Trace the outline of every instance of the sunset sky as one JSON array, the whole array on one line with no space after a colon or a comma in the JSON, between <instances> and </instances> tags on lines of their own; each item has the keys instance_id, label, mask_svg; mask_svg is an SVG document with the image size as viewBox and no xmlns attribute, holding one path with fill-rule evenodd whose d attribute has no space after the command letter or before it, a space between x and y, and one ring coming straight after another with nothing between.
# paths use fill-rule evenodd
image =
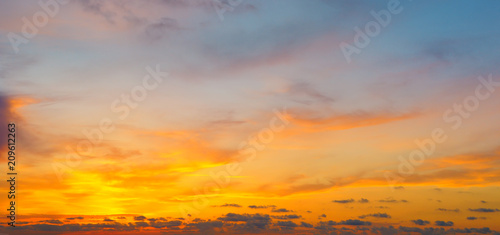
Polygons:
<instances>
[{"instance_id":1,"label":"sunset sky","mask_svg":"<svg viewBox=\"0 0 500 235\"><path fill-rule=\"evenodd\" d=\"M360 234L392 234L406 232L437 234L441 232L500 234L500 207L500 2L491 0L473 1L444 1L252 0L217 1L213 0L46 0L8 1L0 1L0 144L2 176L0 234ZM7 123L16 124L16 228L8 226L7 130Z\"/></svg>"}]
</instances>

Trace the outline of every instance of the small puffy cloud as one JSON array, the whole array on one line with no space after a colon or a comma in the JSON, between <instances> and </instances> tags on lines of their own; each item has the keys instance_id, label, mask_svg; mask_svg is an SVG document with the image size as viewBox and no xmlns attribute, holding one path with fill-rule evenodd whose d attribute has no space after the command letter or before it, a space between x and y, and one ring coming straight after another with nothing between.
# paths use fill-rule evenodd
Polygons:
<instances>
[{"instance_id":1,"label":"small puffy cloud","mask_svg":"<svg viewBox=\"0 0 500 235\"><path fill-rule=\"evenodd\" d=\"M386 203L406 203L409 201L402 199L404 200L398 200L391 198L387 198L385 199L379 200L379 202Z\"/></svg>"},{"instance_id":2,"label":"small puffy cloud","mask_svg":"<svg viewBox=\"0 0 500 235\"><path fill-rule=\"evenodd\" d=\"M445 212L457 212L457 213L461 211L457 208L458 209L450 209L442 208L438 208L437 210Z\"/></svg>"},{"instance_id":3,"label":"small puffy cloud","mask_svg":"<svg viewBox=\"0 0 500 235\"><path fill-rule=\"evenodd\" d=\"M147 220L146 219L146 217L144 216L134 216L134 220L139 221Z\"/></svg>"},{"instance_id":4,"label":"small puffy cloud","mask_svg":"<svg viewBox=\"0 0 500 235\"><path fill-rule=\"evenodd\" d=\"M226 204L218 206L213 206L216 207L235 207L239 208L243 206L240 205L238 204L230 204L226 203Z\"/></svg>"},{"instance_id":5,"label":"small puffy cloud","mask_svg":"<svg viewBox=\"0 0 500 235\"><path fill-rule=\"evenodd\" d=\"M487 203L487 201L482 200L479 202L483 203Z\"/></svg>"},{"instance_id":6,"label":"small puffy cloud","mask_svg":"<svg viewBox=\"0 0 500 235\"><path fill-rule=\"evenodd\" d=\"M360 198L362 199L358 200L359 203L369 203L369 200L364 198Z\"/></svg>"},{"instance_id":7,"label":"small puffy cloud","mask_svg":"<svg viewBox=\"0 0 500 235\"><path fill-rule=\"evenodd\" d=\"M44 223L57 224L63 224L63 222L59 220L45 220L41 221L38 222Z\"/></svg>"},{"instance_id":8,"label":"small puffy cloud","mask_svg":"<svg viewBox=\"0 0 500 235\"><path fill-rule=\"evenodd\" d=\"M426 220L419 219L415 220L412 220L410 221L417 225L423 225L421 226L429 224L430 222Z\"/></svg>"},{"instance_id":9,"label":"small puffy cloud","mask_svg":"<svg viewBox=\"0 0 500 235\"><path fill-rule=\"evenodd\" d=\"M470 216L472 217L467 217L467 220L473 220L482 219L486 219L486 217L478 217Z\"/></svg>"},{"instance_id":10,"label":"small puffy cloud","mask_svg":"<svg viewBox=\"0 0 500 235\"><path fill-rule=\"evenodd\" d=\"M344 204L348 203L351 203L355 201L355 200L351 198L351 199L338 200L334 200L331 202Z\"/></svg>"},{"instance_id":11,"label":"small puffy cloud","mask_svg":"<svg viewBox=\"0 0 500 235\"><path fill-rule=\"evenodd\" d=\"M363 219L367 217L383 218L391 218L391 216L386 213L376 213L372 214L368 214L359 216L359 218Z\"/></svg>"},{"instance_id":12,"label":"small puffy cloud","mask_svg":"<svg viewBox=\"0 0 500 235\"><path fill-rule=\"evenodd\" d=\"M485 208L481 208L473 209L469 208L469 211L478 212L499 212L500 210L498 209Z\"/></svg>"},{"instance_id":13,"label":"small puffy cloud","mask_svg":"<svg viewBox=\"0 0 500 235\"><path fill-rule=\"evenodd\" d=\"M435 221L435 225L438 226L452 226L455 224L451 221L446 221L448 222L442 221Z\"/></svg>"},{"instance_id":14,"label":"small puffy cloud","mask_svg":"<svg viewBox=\"0 0 500 235\"><path fill-rule=\"evenodd\" d=\"M273 209L272 212L283 213L289 212L293 212L294 211L283 208L280 208L278 209Z\"/></svg>"},{"instance_id":15,"label":"small puffy cloud","mask_svg":"<svg viewBox=\"0 0 500 235\"><path fill-rule=\"evenodd\" d=\"M405 189L404 186L397 186L395 187L394 188L394 189L398 189L403 190Z\"/></svg>"},{"instance_id":16,"label":"small puffy cloud","mask_svg":"<svg viewBox=\"0 0 500 235\"><path fill-rule=\"evenodd\" d=\"M282 220L297 219L303 218L302 217L301 215L291 214L289 215L273 216L271 216L272 218Z\"/></svg>"},{"instance_id":17,"label":"small puffy cloud","mask_svg":"<svg viewBox=\"0 0 500 235\"><path fill-rule=\"evenodd\" d=\"M106 217L103 219L103 221L108 222L115 222L115 221Z\"/></svg>"},{"instance_id":18,"label":"small puffy cloud","mask_svg":"<svg viewBox=\"0 0 500 235\"><path fill-rule=\"evenodd\" d=\"M274 205L258 205L260 206L254 205L249 205L248 207L252 209L262 209L273 208L277 207Z\"/></svg>"}]
</instances>

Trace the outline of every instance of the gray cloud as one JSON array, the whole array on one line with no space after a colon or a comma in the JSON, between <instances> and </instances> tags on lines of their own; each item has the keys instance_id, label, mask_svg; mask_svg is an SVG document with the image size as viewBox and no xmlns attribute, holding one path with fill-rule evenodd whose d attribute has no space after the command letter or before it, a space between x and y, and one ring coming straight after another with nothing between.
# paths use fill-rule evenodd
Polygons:
<instances>
[{"instance_id":1,"label":"gray cloud","mask_svg":"<svg viewBox=\"0 0 500 235\"><path fill-rule=\"evenodd\" d=\"M359 203L369 203L369 200L364 198L360 198L362 199L358 200Z\"/></svg>"},{"instance_id":2,"label":"gray cloud","mask_svg":"<svg viewBox=\"0 0 500 235\"><path fill-rule=\"evenodd\" d=\"M277 207L274 205L258 205L260 206L254 205L249 205L248 207L252 209L262 209L273 208Z\"/></svg>"},{"instance_id":3,"label":"gray cloud","mask_svg":"<svg viewBox=\"0 0 500 235\"><path fill-rule=\"evenodd\" d=\"M139 221L146 220L146 217L144 216L134 216L134 220Z\"/></svg>"},{"instance_id":4,"label":"gray cloud","mask_svg":"<svg viewBox=\"0 0 500 235\"><path fill-rule=\"evenodd\" d=\"M234 207L238 208L242 207L241 205L237 204L229 204L228 203L218 206L212 206L215 207Z\"/></svg>"},{"instance_id":5,"label":"gray cloud","mask_svg":"<svg viewBox=\"0 0 500 235\"><path fill-rule=\"evenodd\" d=\"M455 224L451 221L446 221L448 222L442 221L435 221L435 225L438 226L452 226Z\"/></svg>"},{"instance_id":6,"label":"gray cloud","mask_svg":"<svg viewBox=\"0 0 500 235\"><path fill-rule=\"evenodd\" d=\"M447 212L457 212L457 213L461 211L457 208L458 209L451 209L439 208L436 210Z\"/></svg>"},{"instance_id":7,"label":"gray cloud","mask_svg":"<svg viewBox=\"0 0 500 235\"><path fill-rule=\"evenodd\" d=\"M368 214L359 216L359 218L363 219L367 217L383 218L391 218L391 216L386 213L375 213L371 214Z\"/></svg>"},{"instance_id":8,"label":"gray cloud","mask_svg":"<svg viewBox=\"0 0 500 235\"><path fill-rule=\"evenodd\" d=\"M379 200L379 202L386 203L406 203L409 201L405 200L401 200L389 199L381 199L383 200Z\"/></svg>"},{"instance_id":9,"label":"gray cloud","mask_svg":"<svg viewBox=\"0 0 500 235\"><path fill-rule=\"evenodd\" d=\"M285 215L275 216L271 216L272 218L282 220L297 219L303 218L302 217L301 215L291 214L289 215Z\"/></svg>"},{"instance_id":10,"label":"gray cloud","mask_svg":"<svg viewBox=\"0 0 500 235\"><path fill-rule=\"evenodd\" d=\"M355 200L351 198L351 199L338 200L334 200L331 202L344 204L348 203L352 203L356 201Z\"/></svg>"},{"instance_id":11,"label":"gray cloud","mask_svg":"<svg viewBox=\"0 0 500 235\"><path fill-rule=\"evenodd\" d=\"M499 212L500 210L498 209L482 208L473 209L469 208L469 211L478 212Z\"/></svg>"},{"instance_id":12,"label":"gray cloud","mask_svg":"<svg viewBox=\"0 0 500 235\"><path fill-rule=\"evenodd\" d=\"M420 219L416 219L418 220L412 220L410 221L417 225L426 225L430 223L429 221Z\"/></svg>"},{"instance_id":13,"label":"gray cloud","mask_svg":"<svg viewBox=\"0 0 500 235\"><path fill-rule=\"evenodd\" d=\"M470 216L472 217L467 217L467 220L472 220L483 219L483 220L487 218L485 217L478 217Z\"/></svg>"},{"instance_id":14,"label":"gray cloud","mask_svg":"<svg viewBox=\"0 0 500 235\"><path fill-rule=\"evenodd\" d=\"M309 228L313 228L313 225L305 222L301 222L301 227Z\"/></svg>"},{"instance_id":15,"label":"gray cloud","mask_svg":"<svg viewBox=\"0 0 500 235\"><path fill-rule=\"evenodd\" d=\"M284 213L285 212L292 212L294 211L283 208L280 208L278 209L273 209L272 212Z\"/></svg>"}]
</instances>

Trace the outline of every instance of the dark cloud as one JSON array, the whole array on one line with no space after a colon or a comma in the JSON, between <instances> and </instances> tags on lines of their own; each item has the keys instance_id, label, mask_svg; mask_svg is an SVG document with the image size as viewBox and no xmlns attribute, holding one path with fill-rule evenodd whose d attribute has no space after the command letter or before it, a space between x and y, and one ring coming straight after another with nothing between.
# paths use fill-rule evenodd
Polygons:
<instances>
[{"instance_id":1,"label":"dark cloud","mask_svg":"<svg viewBox=\"0 0 500 235\"><path fill-rule=\"evenodd\" d=\"M235 228L236 230L257 232L258 231L266 229L269 227L271 220L270 216L266 214L239 214L229 213L222 217L217 218L222 221L229 222L245 222L242 226L238 226Z\"/></svg>"},{"instance_id":2,"label":"dark cloud","mask_svg":"<svg viewBox=\"0 0 500 235\"><path fill-rule=\"evenodd\" d=\"M212 221L208 220L210 221L201 221L187 224L186 228L184 229L188 230L194 228L196 228L200 233L205 234L212 234L215 228L220 228L224 225L223 222L219 221Z\"/></svg>"},{"instance_id":3,"label":"dark cloud","mask_svg":"<svg viewBox=\"0 0 500 235\"><path fill-rule=\"evenodd\" d=\"M444 221L435 221L435 225L438 226L452 226L455 224L451 221L446 222Z\"/></svg>"},{"instance_id":4,"label":"dark cloud","mask_svg":"<svg viewBox=\"0 0 500 235\"><path fill-rule=\"evenodd\" d=\"M487 201L482 200L479 202L483 203L487 203Z\"/></svg>"},{"instance_id":5,"label":"dark cloud","mask_svg":"<svg viewBox=\"0 0 500 235\"><path fill-rule=\"evenodd\" d=\"M63 224L63 222L59 220L43 220L38 222L43 223L58 224Z\"/></svg>"},{"instance_id":6,"label":"dark cloud","mask_svg":"<svg viewBox=\"0 0 500 235\"><path fill-rule=\"evenodd\" d=\"M159 221L159 218L154 222L149 223L144 222L128 223L120 223L114 222L91 224L44 224L24 225L16 227L16 234L22 235L41 234L52 235L82 231L91 234L104 231L113 231L124 232L138 234L146 227L171 230L165 232L169 234L218 234L222 233L227 234L249 234L253 233L266 234L274 234L281 233L292 234L291 230L299 226L303 228L299 234L311 234L303 231L312 228L318 230L312 234L355 234L369 234L370 232L376 234L406 234L404 233L432 235L433 234L458 234L462 233L471 234L499 234L487 227L479 228L464 228L460 229L452 228L444 228L453 226L452 221L436 221L436 225L440 228L432 227L419 228L415 227L405 227L401 226L398 228L392 226L384 227L364 227L373 223L359 220L348 220L337 222L333 221L323 222L318 222L316 226L302 221L300 225L292 221L278 221L272 224L269 215L255 214L243 214L238 216L228 215L220 218L232 218L225 220L208 220L196 219L180 228L183 225L181 221ZM8 228L0 227L0 233L8 233ZM416 224L427 225L428 221L416 222ZM176 230L180 232L171 232Z\"/></svg>"},{"instance_id":7,"label":"dark cloud","mask_svg":"<svg viewBox=\"0 0 500 235\"><path fill-rule=\"evenodd\" d=\"M331 202L344 204L349 203L353 203L355 200L351 198L351 199L338 200L334 200Z\"/></svg>"},{"instance_id":8,"label":"dark cloud","mask_svg":"<svg viewBox=\"0 0 500 235\"><path fill-rule=\"evenodd\" d=\"M368 221L356 220L357 219L353 220L349 219L350 220L341 221L337 224L342 225L371 225L372 223Z\"/></svg>"},{"instance_id":9,"label":"dark cloud","mask_svg":"<svg viewBox=\"0 0 500 235\"><path fill-rule=\"evenodd\" d=\"M77 220L82 220L85 218L83 217L71 217L69 218L65 218L68 220L74 220L79 219Z\"/></svg>"},{"instance_id":10,"label":"dark cloud","mask_svg":"<svg viewBox=\"0 0 500 235\"><path fill-rule=\"evenodd\" d=\"M499 212L500 210L498 209L482 208L473 209L469 208L469 211L478 212Z\"/></svg>"},{"instance_id":11,"label":"dark cloud","mask_svg":"<svg viewBox=\"0 0 500 235\"><path fill-rule=\"evenodd\" d=\"M138 227L149 227L149 224L146 222L135 222L135 226Z\"/></svg>"},{"instance_id":12,"label":"dark cloud","mask_svg":"<svg viewBox=\"0 0 500 235\"><path fill-rule=\"evenodd\" d=\"M359 203L369 203L369 200L364 198L360 198L362 199L358 200Z\"/></svg>"},{"instance_id":13,"label":"dark cloud","mask_svg":"<svg viewBox=\"0 0 500 235\"><path fill-rule=\"evenodd\" d=\"M226 221L239 222L253 221L255 220L260 221L264 220L266 221L270 221L270 216L266 214L258 214L260 213L254 214L241 214L229 213L222 217L219 217L218 220Z\"/></svg>"},{"instance_id":14,"label":"dark cloud","mask_svg":"<svg viewBox=\"0 0 500 235\"><path fill-rule=\"evenodd\" d=\"M241 205L237 204L230 204L226 203L226 204L218 206L212 206L215 207L236 207L238 208L243 207Z\"/></svg>"},{"instance_id":15,"label":"dark cloud","mask_svg":"<svg viewBox=\"0 0 500 235\"><path fill-rule=\"evenodd\" d=\"M146 217L144 216L134 216L134 220L139 221L146 220Z\"/></svg>"},{"instance_id":16,"label":"dark cloud","mask_svg":"<svg viewBox=\"0 0 500 235\"><path fill-rule=\"evenodd\" d=\"M420 219L416 219L418 220L412 220L410 221L417 225L426 225L430 223L429 221Z\"/></svg>"},{"instance_id":17,"label":"dark cloud","mask_svg":"<svg viewBox=\"0 0 500 235\"><path fill-rule=\"evenodd\" d=\"M393 188L396 189L401 189L401 190L405 189L404 186L397 186Z\"/></svg>"},{"instance_id":18,"label":"dark cloud","mask_svg":"<svg viewBox=\"0 0 500 235\"><path fill-rule=\"evenodd\" d=\"M409 201L405 200L396 200L391 198L387 198L385 199L379 200L379 202L386 203L406 203Z\"/></svg>"},{"instance_id":19,"label":"dark cloud","mask_svg":"<svg viewBox=\"0 0 500 235\"><path fill-rule=\"evenodd\" d=\"M108 222L115 222L115 221L106 217L106 218L103 219L103 221Z\"/></svg>"},{"instance_id":20,"label":"dark cloud","mask_svg":"<svg viewBox=\"0 0 500 235\"><path fill-rule=\"evenodd\" d=\"M359 216L359 218L363 219L367 217L383 218L391 218L391 216L386 213L375 213L371 214L368 214Z\"/></svg>"},{"instance_id":21,"label":"dark cloud","mask_svg":"<svg viewBox=\"0 0 500 235\"><path fill-rule=\"evenodd\" d=\"M399 228L395 228L391 226L389 227L378 227L372 228L372 232L382 234L394 234L411 233L415 233L424 235L441 234L457 234L461 233L472 234L488 234L494 232L487 227L481 228L466 228L462 229L450 228L451 229L429 227L425 228L409 227L400 226Z\"/></svg>"},{"instance_id":22,"label":"dark cloud","mask_svg":"<svg viewBox=\"0 0 500 235\"><path fill-rule=\"evenodd\" d=\"M277 206L273 205L258 205L260 206L255 205L251 205L247 207L250 207L248 208L255 209L261 209L274 208Z\"/></svg>"},{"instance_id":23,"label":"dark cloud","mask_svg":"<svg viewBox=\"0 0 500 235\"><path fill-rule=\"evenodd\" d=\"M470 216L472 217L467 217L467 220L472 220L483 219L483 220L487 218L485 217L478 217Z\"/></svg>"},{"instance_id":24,"label":"dark cloud","mask_svg":"<svg viewBox=\"0 0 500 235\"><path fill-rule=\"evenodd\" d=\"M301 222L301 225L299 226L307 228L312 228L313 226L314 225L305 222Z\"/></svg>"},{"instance_id":25,"label":"dark cloud","mask_svg":"<svg viewBox=\"0 0 500 235\"><path fill-rule=\"evenodd\" d=\"M291 214L289 215L285 215L275 216L271 216L272 218L282 220L297 219L303 218L302 217L301 215Z\"/></svg>"},{"instance_id":26,"label":"dark cloud","mask_svg":"<svg viewBox=\"0 0 500 235\"><path fill-rule=\"evenodd\" d=\"M297 227L298 225L291 221L279 221L275 224L278 226L285 227Z\"/></svg>"},{"instance_id":27,"label":"dark cloud","mask_svg":"<svg viewBox=\"0 0 500 235\"><path fill-rule=\"evenodd\" d=\"M168 228L172 228L177 227L183 224L182 221L178 220L168 221L164 221L156 220L158 221L150 222L151 227L158 228L163 228L167 227Z\"/></svg>"},{"instance_id":28,"label":"dark cloud","mask_svg":"<svg viewBox=\"0 0 500 235\"><path fill-rule=\"evenodd\" d=\"M293 212L294 211L283 208L280 208L278 209L273 209L272 212L283 213L289 212Z\"/></svg>"},{"instance_id":29,"label":"dark cloud","mask_svg":"<svg viewBox=\"0 0 500 235\"><path fill-rule=\"evenodd\" d=\"M457 212L457 213L461 211L457 208L458 209L451 209L439 208L436 210L447 212Z\"/></svg>"}]
</instances>

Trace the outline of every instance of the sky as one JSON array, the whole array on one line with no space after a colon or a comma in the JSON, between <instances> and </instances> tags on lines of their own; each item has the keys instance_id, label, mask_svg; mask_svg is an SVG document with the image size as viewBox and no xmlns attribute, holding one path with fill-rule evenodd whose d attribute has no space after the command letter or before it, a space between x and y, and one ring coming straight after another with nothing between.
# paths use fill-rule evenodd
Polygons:
<instances>
[{"instance_id":1,"label":"sky","mask_svg":"<svg viewBox=\"0 0 500 235\"><path fill-rule=\"evenodd\" d=\"M386 1L302 0L150 0L28 0L0 2L0 149L3 180L0 201L4 214L1 218L0 234L385 234L500 233L500 142L498 136L500 129L500 45L500 2L491 0L475 1L430 1L394 0ZM8 167L8 122L16 125L16 170L15 227L10 226Z\"/></svg>"}]
</instances>

